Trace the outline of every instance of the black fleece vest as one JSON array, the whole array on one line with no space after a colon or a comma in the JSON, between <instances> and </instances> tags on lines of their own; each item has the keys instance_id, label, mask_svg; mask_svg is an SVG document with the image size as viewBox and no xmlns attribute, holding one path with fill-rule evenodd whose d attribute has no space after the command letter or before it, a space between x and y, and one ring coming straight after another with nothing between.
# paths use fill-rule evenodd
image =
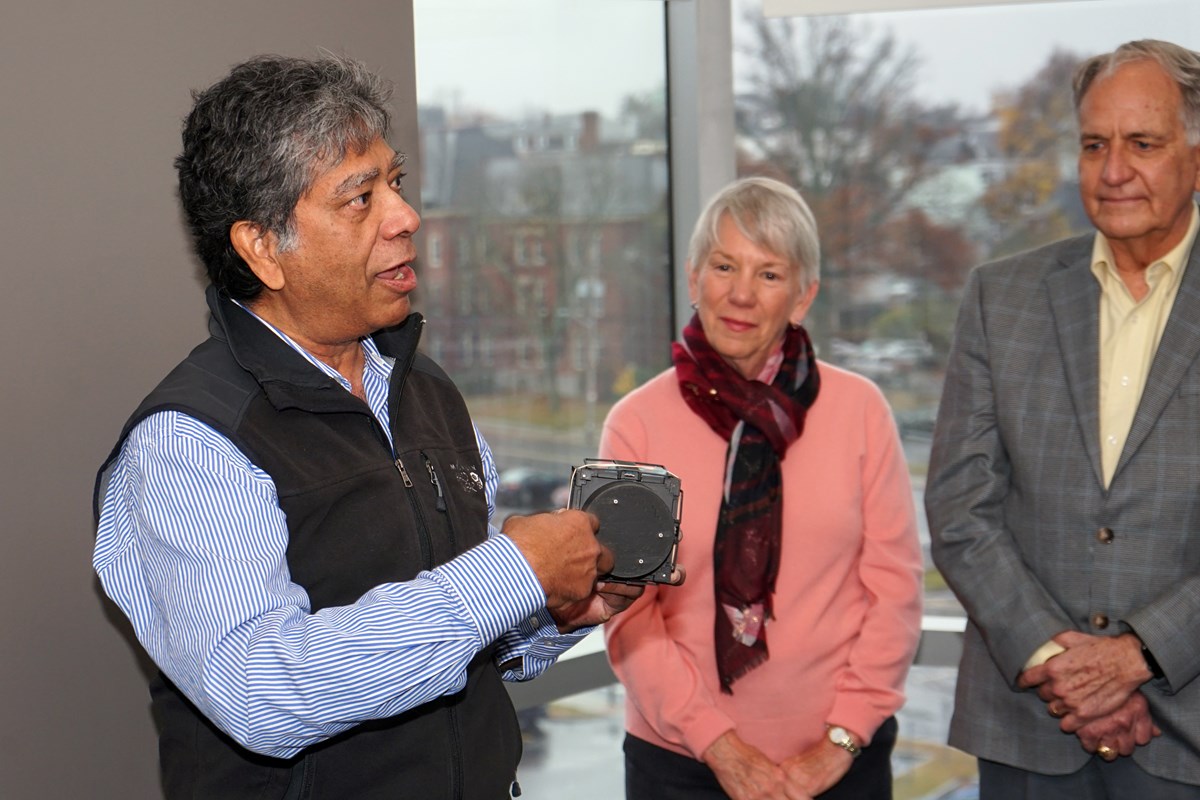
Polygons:
<instances>
[{"instance_id":1,"label":"black fleece vest","mask_svg":"<svg viewBox=\"0 0 1200 800\"><path fill-rule=\"evenodd\" d=\"M466 407L456 388L436 364L415 352L423 320L414 313L401 326L373 336L382 353L396 359L388 400L395 453L369 407L312 366L263 325L209 287L210 339L200 345L148 396L130 418L97 481L97 503L101 500L107 473L131 428L151 413L168 409L182 411L218 429L274 481L290 533L287 558L292 580L307 590L314 610L352 603L378 584L412 579L419 571L445 562L486 538L486 506L479 453ZM286 761L242 749L204 717L164 675L151 682L152 712L159 730L164 789L168 798L301 798L305 800L389 798L507 799L521 750L519 726L488 647L471 662L467 687L396 717L363 723Z\"/></svg>"}]
</instances>

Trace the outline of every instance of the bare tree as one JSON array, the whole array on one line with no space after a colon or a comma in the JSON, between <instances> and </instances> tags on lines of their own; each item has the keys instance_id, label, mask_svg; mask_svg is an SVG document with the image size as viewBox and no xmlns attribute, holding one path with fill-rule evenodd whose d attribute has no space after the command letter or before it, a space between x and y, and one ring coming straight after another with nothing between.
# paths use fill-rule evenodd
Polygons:
<instances>
[{"instance_id":1,"label":"bare tree","mask_svg":"<svg viewBox=\"0 0 1200 800\"><path fill-rule=\"evenodd\" d=\"M905 201L914 186L930 174L937 145L960 128L955 107L927 108L916 102L913 92L919 63L912 49L901 46L888 31L878 35L865 23L854 23L843 17L765 19L755 12L745 14L746 36L740 50L747 60L745 91L738 96L738 120L742 143L739 171L745 174L773 174L795 185L810 203L818 220L822 243L822 291L813 312L817 318L813 333L819 344L842 327L856 281L867 275L891 272L889 234L897 229L886 224L906 210Z\"/></svg>"}]
</instances>

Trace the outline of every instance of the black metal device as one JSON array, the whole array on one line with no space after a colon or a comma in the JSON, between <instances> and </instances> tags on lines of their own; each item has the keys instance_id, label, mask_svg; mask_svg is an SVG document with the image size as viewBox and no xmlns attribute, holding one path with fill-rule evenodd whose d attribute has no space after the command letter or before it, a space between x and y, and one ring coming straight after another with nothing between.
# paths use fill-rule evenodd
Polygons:
<instances>
[{"instance_id":1,"label":"black metal device","mask_svg":"<svg viewBox=\"0 0 1200 800\"><path fill-rule=\"evenodd\" d=\"M670 584L676 572L676 558L679 539L682 492L680 479L659 465L617 460L586 459L583 465L573 468L568 507L592 512L600 521L597 537L614 554L614 567L606 580L637 584L661 583Z\"/></svg>"}]
</instances>

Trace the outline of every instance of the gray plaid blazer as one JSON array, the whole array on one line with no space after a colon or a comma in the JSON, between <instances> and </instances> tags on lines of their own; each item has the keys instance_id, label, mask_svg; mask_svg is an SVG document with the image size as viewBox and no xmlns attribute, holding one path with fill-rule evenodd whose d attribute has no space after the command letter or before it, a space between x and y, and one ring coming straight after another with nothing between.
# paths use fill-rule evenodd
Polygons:
<instances>
[{"instance_id":1,"label":"gray plaid blazer","mask_svg":"<svg viewBox=\"0 0 1200 800\"><path fill-rule=\"evenodd\" d=\"M1091 234L976 268L965 289L934 436L926 498L935 562L969 613L949 743L980 757L1048 775L1077 771L1089 757L1073 735L1062 734L1035 693L1016 689L1018 674L1033 651L1063 629L1110 636L1132 629L1154 653L1166 676L1143 686L1153 717L1165 734L1134 753L1135 761L1150 774L1200 785L1200 620L1200 246L1194 248L1109 491L1103 488L1098 425L1099 286L1090 270Z\"/></svg>"}]
</instances>

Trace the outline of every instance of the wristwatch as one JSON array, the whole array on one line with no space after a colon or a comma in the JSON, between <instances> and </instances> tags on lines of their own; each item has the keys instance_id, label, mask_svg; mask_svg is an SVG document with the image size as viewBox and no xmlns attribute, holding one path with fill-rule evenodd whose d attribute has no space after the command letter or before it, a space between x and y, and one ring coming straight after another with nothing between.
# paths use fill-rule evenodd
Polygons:
<instances>
[{"instance_id":1,"label":"wristwatch","mask_svg":"<svg viewBox=\"0 0 1200 800\"><path fill-rule=\"evenodd\" d=\"M862 751L854 741L851 735L843 728L839 726L830 726L827 730L827 735L830 742L839 747L845 750L854 758L860 757Z\"/></svg>"}]
</instances>

